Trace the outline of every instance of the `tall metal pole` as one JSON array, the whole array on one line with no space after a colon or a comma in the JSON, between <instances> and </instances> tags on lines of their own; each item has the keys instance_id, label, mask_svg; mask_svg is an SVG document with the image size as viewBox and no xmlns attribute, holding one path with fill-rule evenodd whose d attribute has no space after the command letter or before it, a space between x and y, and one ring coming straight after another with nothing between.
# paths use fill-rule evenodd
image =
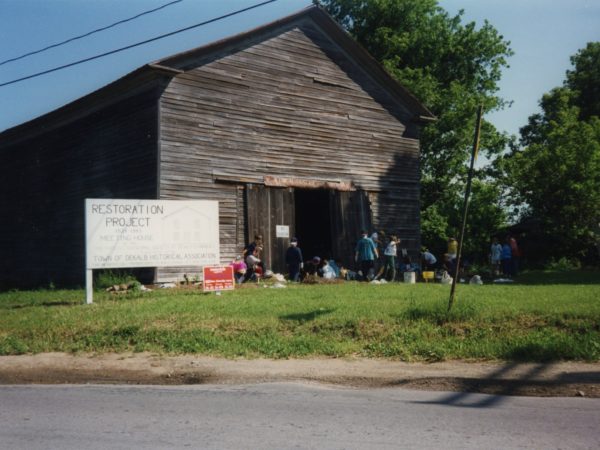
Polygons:
<instances>
[{"instance_id":1,"label":"tall metal pole","mask_svg":"<svg viewBox=\"0 0 600 450\"><path fill-rule=\"evenodd\" d=\"M480 136L483 111L483 105L480 105L477 112L477 115L472 153L465 194L463 208L462 222L454 271L448 307L448 313L454 305L456 285L459 274L459 269L466 225L469 202L469 198L471 190L474 167L479 147Z\"/></svg>"}]
</instances>

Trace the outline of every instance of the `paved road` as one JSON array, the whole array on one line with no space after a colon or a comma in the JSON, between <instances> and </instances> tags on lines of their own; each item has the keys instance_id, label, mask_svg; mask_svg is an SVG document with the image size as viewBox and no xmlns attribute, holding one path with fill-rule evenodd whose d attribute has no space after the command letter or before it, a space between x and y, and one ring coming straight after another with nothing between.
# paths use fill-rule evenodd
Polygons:
<instances>
[{"instance_id":1,"label":"paved road","mask_svg":"<svg viewBox=\"0 0 600 450\"><path fill-rule=\"evenodd\" d=\"M0 386L0 449L112 449L160 449L187 448L218 449L285 449L289 448L340 449L399 449L403 448L484 449L596 449L600 447L600 399L509 397L456 393L415 391L399 389L343 389L304 384L275 383L237 386L177 386L173 387L93 385L43 386Z\"/></svg>"}]
</instances>

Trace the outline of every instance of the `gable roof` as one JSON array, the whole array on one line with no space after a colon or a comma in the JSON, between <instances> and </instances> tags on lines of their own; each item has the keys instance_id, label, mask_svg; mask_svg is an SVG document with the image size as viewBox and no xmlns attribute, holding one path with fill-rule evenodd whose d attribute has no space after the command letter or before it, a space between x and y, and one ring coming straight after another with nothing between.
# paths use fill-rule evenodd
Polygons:
<instances>
[{"instance_id":1,"label":"gable roof","mask_svg":"<svg viewBox=\"0 0 600 450\"><path fill-rule=\"evenodd\" d=\"M315 24L334 42L343 50L346 55L363 69L414 115L413 120L420 122L428 122L436 120L435 116L411 93L399 83L360 45L319 6L311 6L296 13L257 28L187 51L170 56L145 65L107 85L91 93L55 110L0 133L0 137L5 142L23 139L26 132L28 138L35 134L56 127L92 113L112 103L146 89L150 89L162 80L171 78L201 65L203 60L207 61L222 53L230 52L252 40L258 40L269 34L275 35L279 32L302 20L310 20Z\"/></svg>"}]
</instances>

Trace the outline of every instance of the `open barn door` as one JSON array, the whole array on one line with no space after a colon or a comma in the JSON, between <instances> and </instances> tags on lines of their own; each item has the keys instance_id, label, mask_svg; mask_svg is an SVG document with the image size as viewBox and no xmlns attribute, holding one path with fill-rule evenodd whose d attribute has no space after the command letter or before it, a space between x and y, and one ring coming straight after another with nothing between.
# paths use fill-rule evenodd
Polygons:
<instances>
[{"instance_id":1,"label":"open barn door","mask_svg":"<svg viewBox=\"0 0 600 450\"><path fill-rule=\"evenodd\" d=\"M256 234L262 235L264 242L262 257L265 267L279 273L286 273L285 254L291 237L298 236L305 260L316 256L331 257L347 267L354 267L353 257L355 245L362 229L372 230L370 204L366 192L361 190L353 191L346 191L318 189L303 189L272 187L256 184L246 184L246 209L247 241L251 241ZM287 238L277 234L277 226L288 227L289 233Z\"/></svg>"},{"instance_id":2,"label":"open barn door","mask_svg":"<svg viewBox=\"0 0 600 450\"><path fill-rule=\"evenodd\" d=\"M294 199L293 188L280 188L254 184L246 184L246 206L247 240L252 242L254 235L259 234L263 236L264 244L261 256L266 268L279 273L285 273L286 269L285 262L285 253L289 243L289 239L295 234ZM287 226L288 236L280 237L284 234ZM279 231L279 237L277 231L277 226L280 226Z\"/></svg>"},{"instance_id":3,"label":"open barn door","mask_svg":"<svg viewBox=\"0 0 600 450\"><path fill-rule=\"evenodd\" d=\"M366 192L362 190L354 191L330 191L330 200L332 243L333 251L335 259L347 267L354 267L354 253L355 245L360 236L360 230L365 230L370 231L372 227L371 220L371 213L369 200Z\"/></svg>"},{"instance_id":4,"label":"open barn door","mask_svg":"<svg viewBox=\"0 0 600 450\"><path fill-rule=\"evenodd\" d=\"M316 256L321 258L328 259L335 257L332 245L330 191L325 189L307 189L295 188L294 192L295 212L295 226L296 236L299 240L299 245L303 253L304 259L308 260Z\"/></svg>"}]
</instances>

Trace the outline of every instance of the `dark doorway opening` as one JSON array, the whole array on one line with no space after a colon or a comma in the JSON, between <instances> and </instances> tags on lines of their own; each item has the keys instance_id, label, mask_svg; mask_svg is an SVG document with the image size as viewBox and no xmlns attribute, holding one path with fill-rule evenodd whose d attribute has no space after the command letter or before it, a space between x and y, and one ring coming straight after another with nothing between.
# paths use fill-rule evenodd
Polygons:
<instances>
[{"instance_id":1,"label":"dark doorway opening","mask_svg":"<svg viewBox=\"0 0 600 450\"><path fill-rule=\"evenodd\" d=\"M332 250L331 227L330 195L328 190L320 189L295 189L294 193L295 201L295 230L304 259L307 260L316 256L327 259L331 258Z\"/></svg>"}]
</instances>

